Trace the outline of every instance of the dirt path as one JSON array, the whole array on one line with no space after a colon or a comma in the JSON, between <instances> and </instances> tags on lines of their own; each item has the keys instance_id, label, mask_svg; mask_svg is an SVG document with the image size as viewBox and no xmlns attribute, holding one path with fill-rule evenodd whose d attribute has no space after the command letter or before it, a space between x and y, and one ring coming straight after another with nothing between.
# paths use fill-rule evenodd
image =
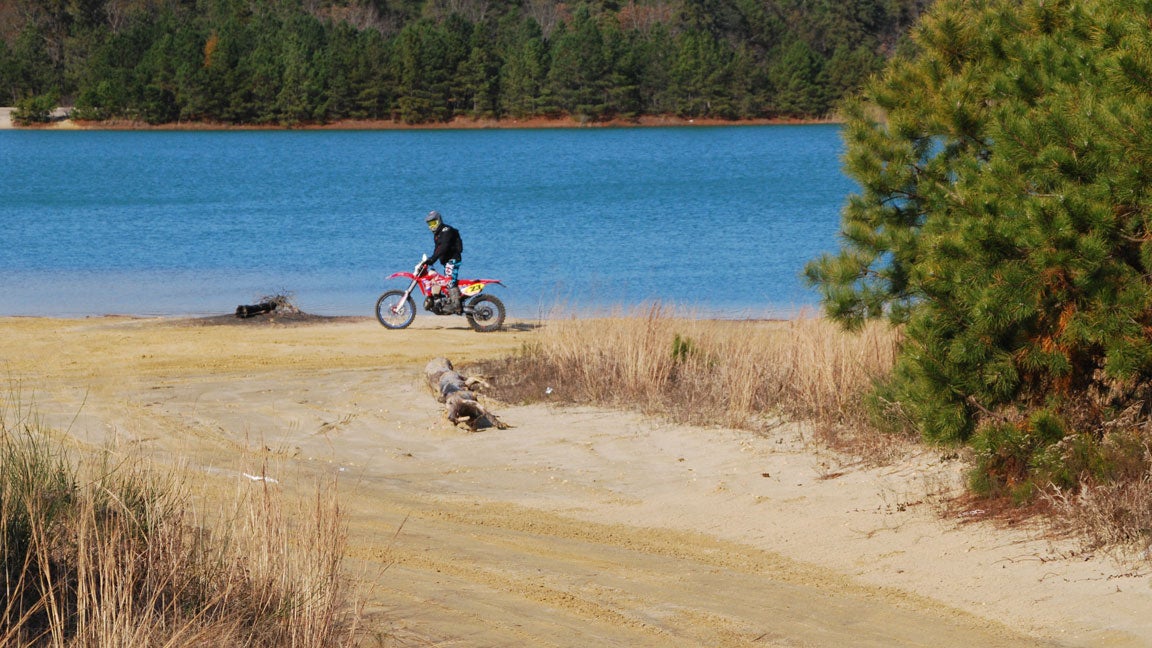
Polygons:
<instances>
[{"instance_id":1,"label":"dirt path","mask_svg":"<svg viewBox=\"0 0 1152 648\"><path fill-rule=\"evenodd\" d=\"M512 428L470 434L448 426L420 374L427 359L443 355L458 363L519 348L535 334L530 324L490 336L418 319L419 328L392 333L365 319L302 325L220 326L119 318L64 320L0 319L0 366L13 386L6 407L30 410L81 446L96 446L113 437L220 478L244 483L243 473L273 476L283 488L308 493L319 473L338 475L351 533L348 568L370 585L368 610L385 646L1142 646L1152 644L1152 590L1148 574L1036 538L1035 532L941 519L933 502L955 488L962 467L929 453L883 469L855 468L809 447L803 426L788 426L769 436L665 424L631 414L583 408L495 405Z\"/></svg>"}]
</instances>

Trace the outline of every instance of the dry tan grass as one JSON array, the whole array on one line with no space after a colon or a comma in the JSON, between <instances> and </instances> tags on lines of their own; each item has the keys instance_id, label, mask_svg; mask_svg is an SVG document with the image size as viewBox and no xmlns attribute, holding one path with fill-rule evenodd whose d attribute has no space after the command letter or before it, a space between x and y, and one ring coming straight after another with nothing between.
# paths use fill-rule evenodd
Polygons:
<instances>
[{"instance_id":1,"label":"dry tan grass","mask_svg":"<svg viewBox=\"0 0 1152 648\"><path fill-rule=\"evenodd\" d=\"M243 484L228 501L205 501L199 512L194 504L192 474L151 468L138 458L110 448L97 456L74 461L60 453L60 444L26 418L0 411L0 522L5 602L0 609L0 645L17 647L288 646L312 647L352 645L357 621L340 571L346 536L332 485L318 489L314 501L301 505L290 502L269 483Z\"/></svg>"},{"instance_id":2,"label":"dry tan grass","mask_svg":"<svg viewBox=\"0 0 1152 648\"><path fill-rule=\"evenodd\" d=\"M899 340L898 333L884 324L872 324L859 333L848 333L822 318L802 317L784 321L725 321L678 316L673 310L659 305L621 317L598 319L559 318L549 321L531 346L504 360L483 365L477 370L497 377L497 397L516 402L547 399L633 408L692 424L721 425L761 431L785 420L812 421L829 443L866 454L886 451L892 444L876 440L861 398L875 381L891 372Z\"/></svg>"},{"instance_id":3,"label":"dry tan grass","mask_svg":"<svg viewBox=\"0 0 1152 648\"><path fill-rule=\"evenodd\" d=\"M1043 495L1054 514L1050 519L1056 533L1069 533L1080 539L1085 552L1104 551L1124 560L1152 563L1152 444L1152 436L1146 435L1143 456L1144 469L1142 474L1132 474L1112 483L1084 483L1074 492L1053 489Z\"/></svg>"},{"instance_id":4,"label":"dry tan grass","mask_svg":"<svg viewBox=\"0 0 1152 648\"><path fill-rule=\"evenodd\" d=\"M623 316L603 319L555 319L548 322L533 343L512 356L475 368L492 377L498 398L513 402L557 401L629 408L691 424L720 425L760 431L787 420L813 423L821 442L854 460L877 465L891 461L919 443L913 436L895 437L878 429L875 417L884 417L886 430L914 429L901 418L899 404L890 404L881 412L864 405L876 381L890 376L901 340L899 332L882 323L873 323L856 333L845 332L834 324L818 317L801 317L784 321L719 321L677 316L671 309L655 306ZM1086 484L1073 494L1047 490L1049 501L1024 509L1006 502L1005 516L1044 514L1056 535L1071 533L1082 539L1088 551L1106 548L1152 560L1152 462L1152 437L1145 433L1141 451L1118 454L1133 466L1108 484Z\"/></svg>"}]
</instances>

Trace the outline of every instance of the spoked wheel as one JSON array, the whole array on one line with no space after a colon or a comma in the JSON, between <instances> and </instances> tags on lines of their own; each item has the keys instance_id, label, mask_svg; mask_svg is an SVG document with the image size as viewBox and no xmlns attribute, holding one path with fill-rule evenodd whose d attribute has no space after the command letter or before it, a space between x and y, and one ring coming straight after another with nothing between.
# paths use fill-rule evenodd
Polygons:
<instances>
[{"instance_id":1,"label":"spoked wheel","mask_svg":"<svg viewBox=\"0 0 1152 648\"><path fill-rule=\"evenodd\" d=\"M474 298L469 303L470 313L466 313L466 319L474 330L480 332L490 332L498 330L502 327L505 319L505 308L502 302L495 295L481 294Z\"/></svg>"},{"instance_id":2,"label":"spoked wheel","mask_svg":"<svg viewBox=\"0 0 1152 648\"><path fill-rule=\"evenodd\" d=\"M404 329L413 322L415 315L415 304L410 296L406 298L404 291L392 290L382 294L376 303L376 314L379 321L383 326L389 329Z\"/></svg>"}]
</instances>

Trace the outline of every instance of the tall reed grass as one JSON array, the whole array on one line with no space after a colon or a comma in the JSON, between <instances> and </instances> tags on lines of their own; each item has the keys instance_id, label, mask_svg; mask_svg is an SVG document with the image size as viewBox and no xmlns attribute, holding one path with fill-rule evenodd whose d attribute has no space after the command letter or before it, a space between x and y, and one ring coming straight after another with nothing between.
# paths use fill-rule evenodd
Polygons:
<instances>
[{"instance_id":1,"label":"tall reed grass","mask_svg":"<svg viewBox=\"0 0 1152 648\"><path fill-rule=\"evenodd\" d=\"M915 445L915 426L901 418L902 404L882 402L872 388L892 373L901 341L900 332L883 323L871 323L858 332L848 332L821 318L803 316L784 321L717 321L678 316L673 309L657 306L605 319L550 319L533 341L511 356L481 364L471 369L488 375L496 397L514 403L557 401L633 409L687 423L761 430L789 420L811 423L824 444L871 464L885 463ZM1152 562L1152 438L1146 430L1126 455L1132 467L1113 483L1085 484L1073 492L1048 490L1050 521L1058 534L1073 533L1091 550L1133 551L1143 559Z\"/></svg>"},{"instance_id":2,"label":"tall reed grass","mask_svg":"<svg viewBox=\"0 0 1152 648\"><path fill-rule=\"evenodd\" d=\"M724 321L678 316L672 308L656 305L626 315L601 319L552 319L532 342L510 357L482 365L478 370L496 376L497 397L513 402L552 400L632 408L693 424L712 424L759 430L786 420L812 421L833 442L873 438L870 414L863 401L875 381L891 373L900 335L887 325L875 323L854 334L823 319L805 316L785 321Z\"/></svg>"},{"instance_id":3,"label":"tall reed grass","mask_svg":"<svg viewBox=\"0 0 1152 648\"><path fill-rule=\"evenodd\" d=\"M125 456L110 448L93 457L69 458L61 443L26 414L0 405L0 551L4 600L0 610L0 646L39 648L193 646L325 647L353 645L357 616L340 570L346 538L332 484L319 489L310 504L293 506L270 484L243 483L224 506L217 501L196 503L190 478L177 471L150 469L139 457Z\"/></svg>"}]
</instances>

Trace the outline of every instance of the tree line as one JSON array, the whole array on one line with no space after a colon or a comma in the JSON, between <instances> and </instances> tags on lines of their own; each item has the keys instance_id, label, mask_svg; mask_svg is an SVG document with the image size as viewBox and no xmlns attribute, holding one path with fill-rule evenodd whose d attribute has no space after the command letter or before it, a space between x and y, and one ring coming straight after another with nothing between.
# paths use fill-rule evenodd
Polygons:
<instances>
[{"instance_id":1,"label":"tree line","mask_svg":"<svg viewBox=\"0 0 1152 648\"><path fill-rule=\"evenodd\" d=\"M539 0L0 0L0 105L16 105L24 118L45 117L56 103L73 106L73 118L99 120L126 119L158 124L185 121L288 125L355 120L394 120L412 124L442 122L461 117L495 119L567 116L582 120L631 119L644 115L734 119L824 116L882 66L898 49L929 0L626 0L583 0L577 4Z\"/></svg>"}]
</instances>

